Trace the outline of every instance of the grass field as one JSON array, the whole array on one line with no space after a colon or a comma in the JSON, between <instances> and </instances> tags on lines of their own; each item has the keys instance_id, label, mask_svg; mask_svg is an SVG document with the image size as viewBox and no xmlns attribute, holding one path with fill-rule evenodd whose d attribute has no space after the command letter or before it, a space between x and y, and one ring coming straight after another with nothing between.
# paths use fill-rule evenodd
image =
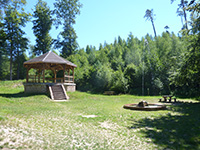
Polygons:
<instances>
[{"instance_id":1,"label":"grass field","mask_svg":"<svg viewBox=\"0 0 200 150\"><path fill-rule=\"evenodd\" d=\"M52 102L48 96L44 95L29 95L23 93L24 89L23 88L22 81L16 81L12 82L8 81L2 81L0 84L0 149L75 149L99 149L104 149L108 150L113 149L123 149L137 150L142 149L146 150L153 149L200 149L200 105L197 101L186 99L177 99L181 102L175 104L171 103L167 104L168 110L156 111L134 111L123 109L123 104L133 103L137 103L142 100L146 100L150 103L158 103L159 97L144 97L128 95L112 96L107 96L80 92L68 93L70 100L67 102Z\"/></svg>"}]
</instances>

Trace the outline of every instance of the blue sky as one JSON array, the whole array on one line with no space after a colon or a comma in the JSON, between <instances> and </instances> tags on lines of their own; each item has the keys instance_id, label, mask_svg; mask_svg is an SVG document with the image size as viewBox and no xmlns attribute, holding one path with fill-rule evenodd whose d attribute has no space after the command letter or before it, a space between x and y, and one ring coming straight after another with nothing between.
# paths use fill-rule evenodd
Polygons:
<instances>
[{"instance_id":1,"label":"blue sky","mask_svg":"<svg viewBox=\"0 0 200 150\"><path fill-rule=\"evenodd\" d=\"M126 40L131 31L135 37L137 37L140 39L148 33L153 36L154 34L151 22L146 20L144 17L146 9L153 9L155 15L155 26L157 34L161 35L163 31L165 31L164 27L167 25L170 27L169 31L178 34L182 26L181 22L181 18L177 16L176 12L178 5L179 1L175 1L172 5L170 0L138 0L140 1L132 0L79 0L84 5L81 9L81 14L77 16L76 23L74 26L78 38L77 40L80 48L84 48L88 45L96 46L97 50L100 43L104 44L105 42L109 44L114 42L115 38L120 37ZM28 23L25 29L27 36L33 46L35 43L35 37L32 30L32 23ZM26 10L31 13L35 6L37 1L32 0L27 2ZM50 35L51 34L52 38L56 38L60 30L56 30L53 26ZM55 0L46 0L51 9L54 9L53 4Z\"/></svg>"}]
</instances>

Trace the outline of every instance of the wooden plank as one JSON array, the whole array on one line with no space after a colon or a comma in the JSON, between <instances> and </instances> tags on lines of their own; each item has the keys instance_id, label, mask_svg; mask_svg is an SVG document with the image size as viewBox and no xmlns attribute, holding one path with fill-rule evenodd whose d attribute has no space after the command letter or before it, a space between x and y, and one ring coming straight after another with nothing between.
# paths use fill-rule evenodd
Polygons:
<instances>
[{"instance_id":1,"label":"wooden plank","mask_svg":"<svg viewBox=\"0 0 200 150\"><path fill-rule=\"evenodd\" d=\"M62 85L61 85L66 99L70 99L69 98L66 93L65 87Z\"/></svg>"},{"instance_id":2,"label":"wooden plank","mask_svg":"<svg viewBox=\"0 0 200 150\"><path fill-rule=\"evenodd\" d=\"M65 77L72 78L73 78L73 76L65 75Z\"/></svg>"},{"instance_id":3,"label":"wooden plank","mask_svg":"<svg viewBox=\"0 0 200 150\"><path fill-rule=\"evenodd\" d=\"M51 99L55 100L54 99L54 98L51 86L49 86L49 88Z\"/></svg>"},{"instance_id":4,"label":"wooden plank","mask_svg":"<svg viewBox=\"0 0 200 150\"><path fill-rule=\"evenodd\" d=\"M63 100L66 99L64 100L68 99L68 97L66 93L65 89L63 85L53 85L55 86L51 86L52 90L52 93L54 100Z\"/></svg>"}]
</instances>

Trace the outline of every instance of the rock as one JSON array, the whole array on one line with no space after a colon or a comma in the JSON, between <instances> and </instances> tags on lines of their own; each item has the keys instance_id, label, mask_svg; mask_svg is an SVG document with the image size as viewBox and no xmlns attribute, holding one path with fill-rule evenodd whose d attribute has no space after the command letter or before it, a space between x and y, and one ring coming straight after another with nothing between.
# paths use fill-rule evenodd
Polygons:
<instances>
[{"instance_id":1,"label":"rock","mask_svg":"<svg viewBox=\"0 0 200 150\"><path fill-rule=\"evenodd\" d=\"M140 107L144 107L149 105L148 104L146 101L142 101L138 103L139 108Z\"/></svg>"}]
</instances>

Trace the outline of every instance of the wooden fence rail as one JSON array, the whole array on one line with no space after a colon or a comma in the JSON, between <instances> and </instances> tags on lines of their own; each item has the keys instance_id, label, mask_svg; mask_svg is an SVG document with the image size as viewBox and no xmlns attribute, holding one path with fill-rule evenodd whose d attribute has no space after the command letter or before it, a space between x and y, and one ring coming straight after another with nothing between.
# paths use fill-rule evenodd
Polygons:
<instances>
[{"instance_id":1,"label":"wooden fence rail","mask_svg":"<svg viewBox=\"0 0 200 150\"><path fill-rule=\"evenodd\" d=\"M74 80L73 76L68 76L66 74L64 78L52 78L46 77L44 81L46 83L73 83L74 81ZM41 76L41 78L37 75L30 75L28 76L29 80L28 82L33 83L42 83L43 82L43 78Z\"/></svg>"}]
</instances>

